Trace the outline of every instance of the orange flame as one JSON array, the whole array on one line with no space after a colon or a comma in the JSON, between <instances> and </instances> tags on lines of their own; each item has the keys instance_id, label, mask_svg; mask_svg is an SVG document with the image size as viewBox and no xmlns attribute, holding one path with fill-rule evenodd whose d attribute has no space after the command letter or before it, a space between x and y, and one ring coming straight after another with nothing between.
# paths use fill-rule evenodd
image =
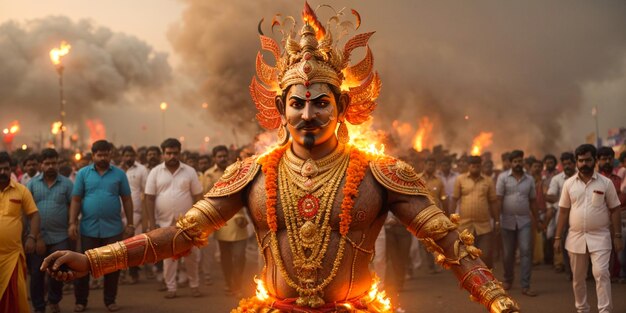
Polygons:
<instances>
[{"instance_id":1,"label":"orange flame","mask_svg":"<svg viewBox=\"0 0 626 313\"><path fill-rule=\"evenodd\" d=\"M351 145L369 154L376 156L384 155L385 149L383 142L386 136L384 132L373 130L372 127L373 119L371 119L360 125L356 125L346 124L350 135L349 145Z\"/></svg>"},{"instance_id":2,"label":"orange flame","mask_svg":"<svg viewBox=\"0 0 626 313\"><path fill-rule=\"evenodd\" d=\"M257 278L255 275L254 280L255 284L256 282L256 298L261 301L263 302L269 299L271 297L270 296L265 286L264 280Z\"/></svg>"},{"instance_id":3,"label":"orange flame","mask_svg":"<svg viewBox=\"0 0 626 313\"><path fill-rule=\"evenodd\" d=\"M325 36L326 32L325 28L323 26L317 18L317 17L314 11L309 5L308 2L305 2L305 6L302 12L302 14L303 22L312 26L315 31L317 40L320 40Z\"/></svg>"},{"instance_id":4,"label":"orange flame","mask_svg":"<svg viewBox=\"0 0 626 313\"><path fill-rule=\"evenodd\" d=\"M262 155L271 151L278 146L278 145L275 133L271 131L267 131L256 135L254 143L255 153L258 155Z\"/></svg>"},{"instance_id":5,"label":"orange flame","mask_svg":"<svg viewBox=\"0 0 626 313\"><path fill-rule=\"evenodd\" d=\"M426 147L430 145L431 135L434 125L426 115L420 121L418 130L414 138L414 144L413 146L416 151L421 152Z\"/></svg>"},{"instance_id":6,"label":"orange flame","mask_svg":"<svg viewBox=\"0 0 626 313\"><path fill-rule=\"evenodd\" d=\"M98 119L86 119L86 124L89 130L89 139L92 143L98 140L105 139L106 137L106 129L103 123Z\"/></svg>"},{"instance_id":7,"label":"orange flame","mask_svg":"<svg viewBox=\"0 0 626 313\"><path fill-rule=\"evenodd\" d=\"M57 135L60 131L62 126L62 123L59 121L55 121L57 122L53 122L51 126L51 132L53 135Z\"/></svg>"},{"instance_id":8,"label":"orange flame","mask_svg":"<svg viewBox=\"0 0 626 313\"><path fill-rule=\"evenodd\" d=\"M364 299L368 306L368 310L371 306L373 312L391 312L391 308L392 308L390 299L386 295L385 291L379 291L380 278L374 275L372 285L365 298Z\"/></svg>"},{"instance_id":9,"label":"orange flame","mask_svg":"<svg viewBox=\"0 0 626 313\"><path fill-rule=\"evenodd\" d=\"M12 122L11 122L7 128L3 129L3 134L8 135L13 135L19 132L20 128L19 121L15 120Z\"/></svg>"},{"instance_id":10,"label":"orange flame","mask_svg":"<svg viewBox=\"0 0 626 313\"><path fill-rule=\"evenodd\" d=\"M77 152L76 154L75 152L74 158L76 161L80 161L82 158L82 157L81 153Z\"/></svg>"},{"instance_id":11,"label":"orange flame","mask_svg":"<svg viewBox=\"0 0 626 313\"><path fill-rule=\"evenodd\" d=\"M50 58L53 64L58 66L61 62L61 58L69 53L71 46L66 41L62 41L59 48L53 48L50 52Z\"/></svg>"},{"instance_id":12,"label":"orange flame","mask_svg":"<svg viewBox=\"0 0 626 313\"><path fill-rule=\"evenodd\" d=\"M483 150L483 149L487 147L493 143L492 136L493 138L493 133L491 132L481 132L478 136L474 138L471 153L471 155L476 156L480 156Z\"/></svg>"}]
</instances>

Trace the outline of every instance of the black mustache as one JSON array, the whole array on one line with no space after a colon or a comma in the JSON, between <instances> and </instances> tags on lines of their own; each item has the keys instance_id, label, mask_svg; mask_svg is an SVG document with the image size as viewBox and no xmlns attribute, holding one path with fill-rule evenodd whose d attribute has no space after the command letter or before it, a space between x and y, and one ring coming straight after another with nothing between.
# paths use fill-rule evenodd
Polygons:
<instances>
[{"instance_id":1,"label":"black mustache","mask_svg":"<svg viewBox=\"0 0 626 313\"><path fill-rule=\"evenodd\" d=\"M316 119L312 119L314 120L307 121L303 120L296 124L295 127L297 130L301 130L305 128L317 128L323 126L323 124L320 120Z\"/></svg>"}]
</instances>

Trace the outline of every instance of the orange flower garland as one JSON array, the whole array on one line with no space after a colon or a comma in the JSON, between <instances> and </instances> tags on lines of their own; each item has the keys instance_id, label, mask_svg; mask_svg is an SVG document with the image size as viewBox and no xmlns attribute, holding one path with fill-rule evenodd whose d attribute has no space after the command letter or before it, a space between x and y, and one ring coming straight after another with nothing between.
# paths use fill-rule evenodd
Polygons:
<instances>
[{"instance_id":1,"label":"orange flower garland","mask_svg":"<svg viewBox=\"0 0 626 313\"><path fill-rule=\"evenodd\" d=\"M340 234L345 237L348 233L352 218L351 212L354 205L355 200L359 193L358 188L365 174L368 164L368 160L365 154L356 148L353 148L350 153L350 159L347 170L346 182L343 191L344 199L342 200L340 218ZM276 209L277 199L278 179L277 170L279 162L289 145L285 145L274 150L260 158L259 162L262 166L262 170L265 176L266 204L266 218L270 229L273 233L277 231L277 220Z\"/></svg>"},{"instance_id":2,"label":"orange flower garland","mask_svg":"<svg viewBox=\"0 0 626 313\"><path fill-rule=\"evenodd\" d=\"M340 232L342 236L346 236L348 233L350 225L352 221L352 216L351 212L359 192L358 188L363 178L364 178L368 163L368 161L364 153L356 148L353 148L350 153L350 161L347 170L346 182L343 191L344 198L341 205L340 222Z\"/></svg>"},{"instance_id":3,"label":"orange flower garland","mask_svg":"<svg viewBox=\"0 0 626 313\"><path fill-rule=\"evenodd\" d=\"M277 199L278 179L277 170L279 162L289 145L285 145L275 149L269 153L263 156L259 160L259 162L262 166L262 170L265 176L266 202L266 219L270 229L273 233L277 231L277 222L276 209Z\"/></svg>"}]
</instances>

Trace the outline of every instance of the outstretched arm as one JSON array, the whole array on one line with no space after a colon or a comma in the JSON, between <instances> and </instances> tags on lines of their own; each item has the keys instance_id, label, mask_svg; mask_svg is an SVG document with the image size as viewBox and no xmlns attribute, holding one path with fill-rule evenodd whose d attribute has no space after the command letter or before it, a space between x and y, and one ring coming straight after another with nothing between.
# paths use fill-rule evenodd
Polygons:
<instances>
[{"instance_id":1,"label":"outstretched arm","mask_svg":"<svg viewBox=\"0 0 626 313\"><path fill-rule=\"evenodd\" d=\"M437 263L446 268L451 270L459 280L462 287L469 291L472 299L486 306L492 313L509 312L519 312L518 304L507 295L491 272L479 258L481 251L474 246L474 236L467 231L457 232L458 215L454 214L449 218L426 197L400 194L389 190L388 197L391 210L398 218L425 246L429 251L435 255Z\"/></svg>"},{"instance_id":2,"label":"outstretched arm","mask_svg":"<svg viewBox=\"0 0 626 313\"><path fill-rule=\"evenodd\" d=\"M69 251L58 251L45 258L40 270L46 270L55 278L61 280L71 280L91 273L95 277L148 262L152 263L165 258L182 256L189 252L193 246L203 246L207 244L208 236L239 211L243 205L241 195L237 193L229 196L217 198L206 198L197 202L193 206L184 216L180 218L175 226L160 228L145 234L141 234L109 245L86 251L84 255ZM72 271L58 271L64 263Z\"/></svg>"}]
</instances>

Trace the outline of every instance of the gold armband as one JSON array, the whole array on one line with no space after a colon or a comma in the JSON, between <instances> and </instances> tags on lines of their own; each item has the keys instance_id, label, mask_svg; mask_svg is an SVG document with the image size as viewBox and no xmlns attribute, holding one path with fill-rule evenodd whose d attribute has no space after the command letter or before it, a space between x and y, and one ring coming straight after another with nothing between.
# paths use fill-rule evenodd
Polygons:
<instances>
[{"instance_id":1,"label":"gold armband","mask_svg":"<svg viewBox=\"0 0 626 313\"><path fill-rule=\"evenodd\" d=\"M449 231L456 229L457 227L440 209L433 205L423 210L419 213L417 215L409 225L408 230L417 237L421 239L424 238L430 238L436 241L441 239L447 235Z\"/></svg>"},{"instance_id":2,"label":"gold armband","mask_svg":"<svg viewBox=\"0 0 626 313\"><path fill-rule=\"evenodd\" d=\"M470 292L470 298L474 301L482 304L489 309L491 313L518 312L519 308L518 304L512 299L507 294L498 281L494 277L491 271L485 267L481 266L478 266L467 272L461 280L461 286Z\"/></svg>"},{"instance_id":3,"label":"gold armband","mask_svg":"<svg viewBox=\"0 0 626 313\"><path fill-rule=\"evenodd\" d=\"M208 242L208 237L211 232L220 228L226 223L215 207L208 200L200 200L183 216L177 220L176 226L184 237L192 242L196 246L205 246Z\"/></svg>"},{"instance_id":4,"label":"gold armband","mask_svg":"<svg viewBox=\"0 0 626 313\"><path fill-rule=\"evenodd\" d=\"M460 265L461 259L468 257L475 259L481 255L482 251L474 246L474 236L467 230L462 231L454 244L454 257L449 258L445 256L443 248L435 242L445 237L449 232L457 229L460 216L453 214L449 218L444 215L442 211L435 206L430 206L419 213L409 225L409 231L416 235L429 252L433 253L438 264L447 269L454 265Z\"/></svg>"},{"instance_id":5,"label":"gold armband","mask_svg":"<svg viewBox=\"0 0 626 313\"><path fill-rule=\"evenodd\" d=\"M92 275L96 278L128 267L128 253L126 245L121 241L98 248L87 250L85 253L88 258L91 268Z\"/></svg>"}]
</instances>

